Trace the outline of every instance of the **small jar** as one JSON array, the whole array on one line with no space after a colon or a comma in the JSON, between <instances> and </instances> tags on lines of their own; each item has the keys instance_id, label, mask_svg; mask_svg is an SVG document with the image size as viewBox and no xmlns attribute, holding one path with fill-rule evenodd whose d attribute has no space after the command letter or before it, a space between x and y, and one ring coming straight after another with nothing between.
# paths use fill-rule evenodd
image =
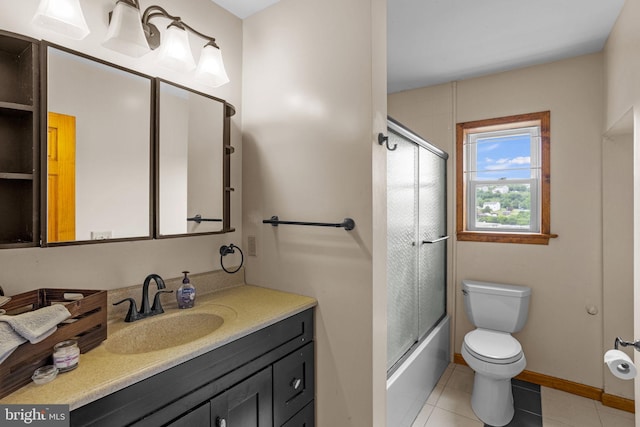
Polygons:
<instances>
[{"instance_id":1,"label":"small jar","mask_svg":"<svg viewBox=\"0 0 640 427\"><path fill-rule=\"evenodd\" d=\"M59 371L55 366L51 365L46 365L35 370L32 376L32 381L39 385L45 384L55 379Z\"/></svg>"},{"instance_id":2,"label":"small jar","mask_svg":"<svg viewBox=\"0 0 640 427\"><path fill-rule=\"evenodd\" d=\"M74 369L78 366L80 351L76 340L68 340L58 343L53 347L54 351L53 356L54 366L61 372L66 372Z\"/></svg>"}]
</instances>

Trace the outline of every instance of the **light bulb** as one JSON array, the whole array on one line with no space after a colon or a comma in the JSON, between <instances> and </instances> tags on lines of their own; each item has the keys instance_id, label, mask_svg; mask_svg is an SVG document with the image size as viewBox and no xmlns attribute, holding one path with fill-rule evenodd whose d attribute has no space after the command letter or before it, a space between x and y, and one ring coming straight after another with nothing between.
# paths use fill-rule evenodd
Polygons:
<instances>
[{"instance_id":1,"label":"light bulb","mask_svg":"<svg viewBox=\"0 0 640 427\"><path fill-rule=\"evenodd\" d=\"M90 31L87 25L78 0L41 0L38 8L32 20L32 24L58 33L64 35L73 39L80 40L86 37Z\"/></svg>"},{"instance_id":2,"label":"light bulb","mask_svg":"<svg viewBox=\"0 0 640 427\"><path fill-rule=\"evenodd\" d=\"M150 51L142 26L140 11L136 6L126 1L118 1L114 10L105 40L102 44L105 47L132 57L140 57Z\"/></svg>"},{"instance_id":3,"label":"light bulb","mask_svg":"<svg viewBox=\"0 0 640 427\"><path fill-rule=\"evenodd\" d=\"M229 78L226 72L223 61L220 49L211 43L207 43L202 50L196 72L196 79L202 83L213 87L217 87L229 82Z\"/></svg>"},{"instance_id":4,"label":"light bulb","mask_svg":"<svg viewBox=\"0 0 640 427\"><path fill-rule=\"evenodd\" d=\"M161 65L174 70L184 72L193 70L196 66L191 50L186 30L181 25L179 22L175 21L168 26L161 42L158 54L158 61Z\"/></svg>"}]
</instances>

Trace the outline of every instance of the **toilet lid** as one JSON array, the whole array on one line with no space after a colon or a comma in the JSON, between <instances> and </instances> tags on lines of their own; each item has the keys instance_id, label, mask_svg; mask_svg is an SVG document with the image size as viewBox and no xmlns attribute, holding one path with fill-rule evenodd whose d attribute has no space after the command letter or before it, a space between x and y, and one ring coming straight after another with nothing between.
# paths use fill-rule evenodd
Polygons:
<instances>
[{"instance_id":1,"label":"toilet lid","mask_svg":"<svg viewBox=\"0 0 640 427\"><path fill-rule=\"evenodd\" d=\"M464 336L464 343L469 351L475 356L480 359L492 363L505 364L517 361L522 355L522 348L519 342L508 333L479 329L475 329Z\"/></svg>"}]
</instances>

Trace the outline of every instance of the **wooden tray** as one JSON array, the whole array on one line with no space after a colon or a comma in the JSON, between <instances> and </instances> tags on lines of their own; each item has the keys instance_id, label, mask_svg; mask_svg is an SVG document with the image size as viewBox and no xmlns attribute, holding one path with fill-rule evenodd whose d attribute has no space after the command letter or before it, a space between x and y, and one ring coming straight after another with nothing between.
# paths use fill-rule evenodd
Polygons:
<instances>
[{"instance_id":1,"label":"wooden tray","mask_svg":"<svg viewBox=\"0 0 640 427\"><path fill-rule=\"evenodd\" d=\"M64 304L71 314L71 318L59 325L56 332L44 340L36 344L32 344L28 342L21 345L0 365L0 399L30 382L34 369L52 363L53 346L59 342L72 338L77 340L81 353L85 353L94 348L107 338L107 292L99 290L57 289L43 288L12 296L10 301L0 308L6 310L8 315L13 315L34 310L58 303ZM85 298L75 301L64 300L63 293L78 293L83 294Z\"/></svg>"}]
</instances>

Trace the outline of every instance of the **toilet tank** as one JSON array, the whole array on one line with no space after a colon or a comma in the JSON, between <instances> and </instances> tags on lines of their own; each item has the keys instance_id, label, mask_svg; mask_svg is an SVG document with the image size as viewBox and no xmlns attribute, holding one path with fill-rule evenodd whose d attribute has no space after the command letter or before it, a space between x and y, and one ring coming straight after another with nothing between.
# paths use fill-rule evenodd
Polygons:
<instances>
[{"instance_id":1,"label":"toilet tank","mask_svg":"<svg viewBox=\"0 0 640 427\"><path fill-rule=\"evenodd\" d=\"M511 333L516 332L522 329L527 320L531 288L524 286L492 283L469 280L462 280L462 288L465 310L469 319L476 327Z\"/></svg>"}]
</instances>

